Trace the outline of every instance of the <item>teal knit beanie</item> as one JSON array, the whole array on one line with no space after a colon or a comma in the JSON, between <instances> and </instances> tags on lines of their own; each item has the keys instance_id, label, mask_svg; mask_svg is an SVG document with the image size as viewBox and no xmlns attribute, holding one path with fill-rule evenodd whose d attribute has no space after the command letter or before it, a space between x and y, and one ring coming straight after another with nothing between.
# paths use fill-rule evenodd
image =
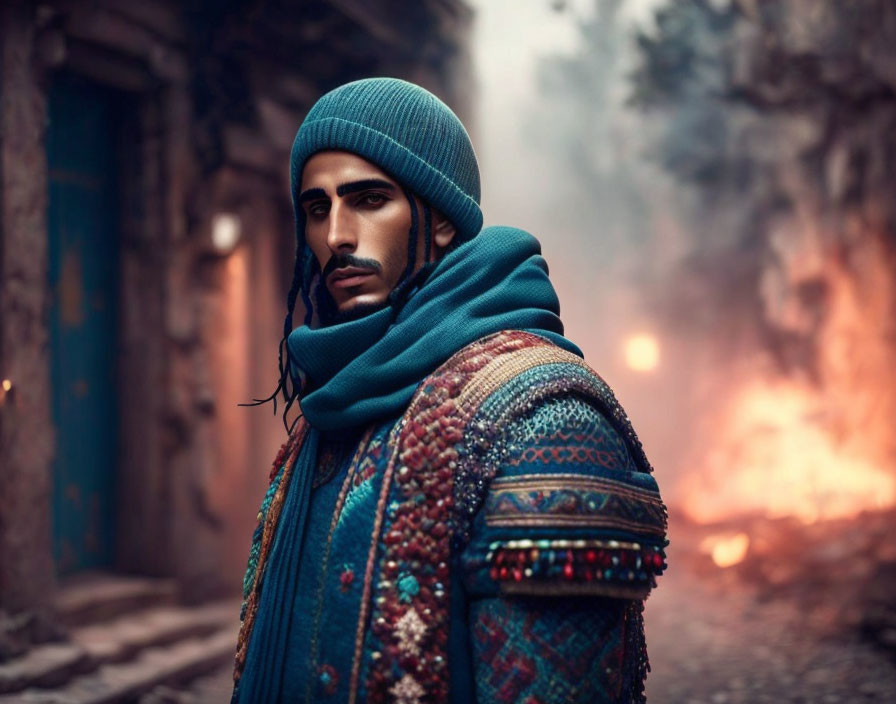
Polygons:
<instances>
[{"instance_id":1,"label":"teal knit beanie","mask_svg":"<svg viewBox=\"0 0 896 704\"><path fill-rule=\"evenodd\" d=\"M472 239L481 229L483 219L480 207L480 179L477 161L469 136L457 116L438 97L419 86L396 78L369 78L342 85L321 97L310 110L298 131L292 147L290 169L292 197L295 205L301 185L302 170L309 157L322 150L344 150L358 155L375 164L447 217L456 229L458 243ZM304 225L301 208L296 205L298 236L304 240Z\"/></svg>"}]
</instances>

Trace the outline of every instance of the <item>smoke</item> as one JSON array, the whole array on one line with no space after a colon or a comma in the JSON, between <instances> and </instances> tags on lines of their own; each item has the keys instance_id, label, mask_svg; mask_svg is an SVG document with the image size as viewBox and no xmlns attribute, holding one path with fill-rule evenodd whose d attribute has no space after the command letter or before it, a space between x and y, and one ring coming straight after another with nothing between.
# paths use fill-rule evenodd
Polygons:
<instances>
[{"instance_id":1,"label":"smoke","mask_svg":"<svg viewBox=\"0 0 896 704\"><path fill-rule=\"evenodd\" d=\"M668 498L707 520L733 510L793 513L807 519L846 514L896 501L893 467L896 447L887 426L896 408L896 348L896 212L896 56L896 12L883 0L844 3L681 0L668 4L599 0L591 4L553 3L552 20L567 25L562 44L541 53L529 78L514 76L516 115L504 115L502 141L519 140L498 165L486 158L484 192L497 188L503 212L526 218L513 223L533 230L543 243L561 299L568 334L585 348L588 361L616 388L652 458ZM620 352L624 339L642 331L660 339L661 364L649 375L626 368ZM488 111L490 91L510 93L484 71L480 91L481 106ZM481 119L480 143L490 140L489 119ZM538 185L533 191L519 180L520 173Z\"/></svg>"}]
</instances>

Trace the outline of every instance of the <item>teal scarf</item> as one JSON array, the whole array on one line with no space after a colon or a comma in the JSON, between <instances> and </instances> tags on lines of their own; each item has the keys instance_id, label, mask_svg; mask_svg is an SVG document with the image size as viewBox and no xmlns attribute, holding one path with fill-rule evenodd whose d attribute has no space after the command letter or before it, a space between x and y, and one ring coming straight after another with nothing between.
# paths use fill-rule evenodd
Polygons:
<instances>
[{"instance_id":1,"label":"teal scarf","mask_svg":"<svg viewBox=\"0 0 896 704\"><path fill-rule=\"evenodd\" d=\"M303 393L300 406L311 427L297 461L264 576L264 585L237 697L243 702L277 702L284 673L290 669L285 661L289 631L288 617L294 600L305 523L320 431L359 426L398 415L408 405L418 384L461 348L487 335L510 329L526 330L538 334L582 357L581 350L564 338L558 303L538 241L527 232L507 227L491 227L441 258L421 287L409 292L402 304L389 307L358 320L323 328L298 327L288 338L291 371Z\"/></svg>"},{"instance_id":2,"label":"teal scarf","mask_svg":"<svg viewBox=\"0 0 896 704\"><path fill-rule=\"evenodd\" d=\"M398 414L409 402L418 384L459 349L489 334L509 329L522 329L537 333L581 357L581 351L563 336L559 306L538 241L525 231L507 227L488 227L476 237L443 256L422 287L412 293L401 308L390 307L355 321L318 329L302 326L293 331L288 340L293 375L312 390L300 399L302 411L313 427L324 430L370 423L377 418Z\"/></svg>"}]
</instances>

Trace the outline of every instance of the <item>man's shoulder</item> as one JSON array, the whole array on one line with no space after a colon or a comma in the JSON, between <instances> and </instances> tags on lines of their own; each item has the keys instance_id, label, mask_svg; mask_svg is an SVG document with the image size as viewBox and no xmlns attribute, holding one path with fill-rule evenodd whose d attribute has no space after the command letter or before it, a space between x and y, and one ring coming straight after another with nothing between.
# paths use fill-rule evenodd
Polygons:
<instances>
[{"instance_id":1,"label":"man's shoulder","mask_svg":"<svg viewBox=\"0 0 896 704\"><path fill-rule=\"evenodd\" d=\"M462 443L455 481L460 539L470 546L471 582L488 594L498 587L501 592L527 594L570 594L643 598L664 566L666 514L650 465L626 415L607 384L582 359L537 336L514 332L483 341L499 348L487 351L486 360L466 382L458 397L468 399L472 411ZM466 360L477 359L476 345L471 345Z\"/></svg>"},{"instance_id":2,"label":"man's shoulder","mask_svg":"<svg viewBox=\"0 0 896 704\"><path fill-rule=\"evenodd\" d=\"M567 380L590 378L594 382L600 382L600 377L586 364L582 358L545 337L531 332L519 330L505 330L482 338L467 345L459 350L437 370L436 374L456 372L463 374L464 389L461 398L481 398L502 390L506 393L518 393L522 390L517 388L524 380L539 382L539 388L548 382L555 386ZM509 384L513 386L509 389L504 389Z\"/></svg>"},{"instance_id":3,"label":"man's shoulder","mask_svg":"<svg viewBox=\"0 0 896 704\"><path fill-rule=\"evenodd\" d=\"M457 394L458 410L469 417L473 428L486 426L491 434L510 432L537 435L539 427L547 430L566 424L583 432L592 431L591 436L604 437L640 471L650 473L652 469L628 417L609 385L579 356L561 347L545 337L524 331L513 330L496 333L466 346L452 357L440 370L444 374L456 373L462 387Z\"/></svg>"}]
</instances>

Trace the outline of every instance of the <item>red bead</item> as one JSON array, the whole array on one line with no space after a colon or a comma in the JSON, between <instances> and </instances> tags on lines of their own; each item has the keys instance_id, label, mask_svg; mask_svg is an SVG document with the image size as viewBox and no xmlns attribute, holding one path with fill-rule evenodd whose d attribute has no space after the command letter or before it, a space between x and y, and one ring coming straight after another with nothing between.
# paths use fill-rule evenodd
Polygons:
<instances>
[{"instance_id":1,"label":"red bead","mask_svg":"<svg viewBox=\"0 0 896 704\"><path fill-rule=\"evenodd\" d=\"M499 578L502 580L506 580L508 577L508 571L507 567L502 566L499 571Z\"/></svg>"},{"instance_id":2,"label":"red bead","mask_svg":"<svg viewBox=\"0 0 896 704\"><path fill-rule=\"evenodd\" d=\"M593 550L588 550L585 554L586 561L590 564L594 564L597 559L597 553Z\"/></svg>"},{"instance_id":3,"label":"red bead","mask_svg":"<svg viewBox=\"0 0 896 704\"><path fill-rule=\"evenodd\" d=\"M563 574L566 579L572 579L574 575L574 571L572 563L568 562L563 566Z\"/></svg>"}]
</instances>

